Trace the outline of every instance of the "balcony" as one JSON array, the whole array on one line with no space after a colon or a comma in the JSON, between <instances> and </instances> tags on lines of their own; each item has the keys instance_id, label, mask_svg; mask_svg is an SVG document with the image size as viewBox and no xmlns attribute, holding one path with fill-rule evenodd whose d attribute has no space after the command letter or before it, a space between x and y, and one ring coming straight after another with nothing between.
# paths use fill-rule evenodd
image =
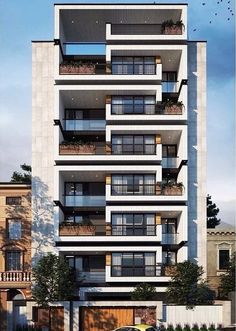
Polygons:
<instances>
[{"instance_id":1,"label":"balcony","mask_svg":"<svg viewBox=\"0 0 236 331\"><path fill-rule=\"evenodd\" d=\"M178 157L163 157L162 160L162 167L165 168L174 169L178 168L179 164L179 160Z\"/></svg>"},{"instance_id":2,"label":"balcony","mask_svg":"<svg viewBox=\"0 0 236 331\"><path fill-rule=\"evenodd\" d=\"M74 61L69 60L65 60L60 64L59 69L59 74L62 75L87 75L102 74L106 74L106 65L107 64L103 63L83 62L74 60Z\"/></svg>"},{"instance_id":3,"label":"balcony","mask_svg":"<svg viewBox=\"0 0 236 331\"><path fill-rule=\"evenodd\" d=\"M114 115L183 115L184 111L184 106L182 102L176 102L168 101L170 102L155 104L143 104L139 105L129 104L122 103L124 104L112 104L111 107L111 114Z\"/></svg>"},{"instance_id":4,"label":"balcony","mask_svg":"<svg viewBox=\"0 0 236 331\"><path fill-rule=\"evenodd\" d=\"M174 196L182 196L184 193L184 187L182 183L158 183L156 184L141 184L137 185L117 184L112 184L111 187L111 194L116 196L123 195L143 195L147 196L151 195L151 196L155 195Z\"/></svg>"},{"instance_id":5,"label":"balcony","mask_svg":"<svg viewBox=\"0 0 236 331\"><path fill-rule=\"evenodd\" d=\"M64 198L64 202L66 207L101 207L106 205L106 200L104 195L98 196L100 195L73 195L65 195Z\"/></svg>"},{"instance_id":6,"label":"balcony","mask_svg":"<svg viewBox=\"0 0 236 331\"><path fill-rule=\"evenodd\" d=\"M4 272L0 272L0 288L2 284L3 285L6 286L6 283L10 283L9 286L14 287L20 286L19 285L19 283L24 283L31 282L31 272L15 271L6 271Z\"/></svg>"}]
</instances>

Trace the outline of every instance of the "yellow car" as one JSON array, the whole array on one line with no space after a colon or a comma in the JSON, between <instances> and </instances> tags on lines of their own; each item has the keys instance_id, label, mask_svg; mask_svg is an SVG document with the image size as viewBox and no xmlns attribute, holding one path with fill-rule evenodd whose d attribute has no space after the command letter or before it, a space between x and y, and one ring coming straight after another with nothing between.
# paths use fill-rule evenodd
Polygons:
<instances>
[{"instance_id":1,"label":"yellow car","mask_svg":"<svg viewBox=\"0 0 236 331\"><path fill-rule=\"evenodd\" d=\"M126 326L120 327L112 331L157 331L157 329L152 326L148 325L140 324L133 326Z\"/></svg>"}]
</instances>

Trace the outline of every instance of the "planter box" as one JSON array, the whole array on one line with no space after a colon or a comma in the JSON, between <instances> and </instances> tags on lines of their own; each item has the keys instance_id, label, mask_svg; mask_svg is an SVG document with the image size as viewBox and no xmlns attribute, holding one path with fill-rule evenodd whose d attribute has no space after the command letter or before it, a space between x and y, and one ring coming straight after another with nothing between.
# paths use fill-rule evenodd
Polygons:
<instances>
[{"instance_id":1,"label":"planter box","mask_svg":"<svg viewBox=\"0 0 236 331\"><path fill-rule=\"evenodd\" d=\"M60 155L67 155L84 154L95 154L96 148L94 145L82 146L84 145L79 146L81 145L60 145L59 151Z\"/></svg>"},{"instance_id":2,"label":"planter box","mask_svg":"<svg viewBox=\"0 0 236 331\"><path fill-rule=\"evenodd\" d=\"M90 236L94 236L95 234L96 229L95 226L89 225L60 225L60 229L59 231L60 235L76 236L83 235Z\"/></svg>"},{"instance_id":3,"label":"planter box","mask_svg":"<svg viewBox=\"0 0 236 331\"><path fill-rule=\"evenodd\" d=\"M183 31L183 27L178 26L174 25L170 27L168 27L166 26L163 30L163 34L168 35L182 35Z\"/></svg>"},{"instance_id":4,"label":"planter box","mask_svg":"<svg viewBox=\"0 0 236 331\"><path fill-rule=\"evenodd\" d=\"M183 195L183 187L173 186L171 186L167 187L169 186L163 188L163 194L166 195L175 196L179 196Z\"/></svg>"},{"instance_id":5,"label":"planter box","mask_svg":"<svg viewBox=\"0 0 236 331\"><path fill-rule=\"evenodd\" d=\"M174 266L165 266L164 269L164 276L170 277L174 276L174 275L176 271L176 266L172 265Z\"/></svg>"},{"instance_id":6,"label":"planter box","mask_svg":"<svg viewBox=\"0 0 236 331\"><path fill-rule=\"evenodd\" d=\"M182 115L183 113L183 107L181 106L173 105L171 106L166 106L164 110L164 114L177 115Z\"/></svg>"},{"instance_id":7,"label":"planter box","mask_svg":"<svg viewBox=\"0 0 236 331\"><path fill-rule=\"evenodd\" d=\"M95 65L81 65L77 66L69 65L70 64L66 65L62 64L63 65L60 65L59 73L62 74L95 74Z\"/></svg>"},{"instance_id":8,"label":"planter box","mask_svg":"<svg viewBox=\"0 0 236 331\"><path fill-rule=\"evenodd\" d=\"M156 189L155 187L156 195L161 195L161 185L160 184L156 184Z\"/></svg>"}]
</instances>

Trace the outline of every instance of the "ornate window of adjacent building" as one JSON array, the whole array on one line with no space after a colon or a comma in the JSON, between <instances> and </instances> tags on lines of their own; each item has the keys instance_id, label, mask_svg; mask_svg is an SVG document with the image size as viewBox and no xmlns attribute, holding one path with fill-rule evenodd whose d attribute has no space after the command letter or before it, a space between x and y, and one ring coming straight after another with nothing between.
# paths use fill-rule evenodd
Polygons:
<instances>
[{"instance_id":1,"label":"ornate window of adjacent building","mask_svg":"<svg viewBox=\"0 0 236 331\"><path fill-rule=\"evenodd\" d=\"M8 239L17 240L21 239L21 235L22 231L21 226L21 220L19 219L8 219L7 222L7 235Z\"/></svg>"},{"instance_id":2,"label":"ornate window of adjacent building","mask_svg":"<svg viewBox=\"0 0 236 331\"><path fill-rule=\"evenodd\" d=\"M22 253L19 251L6 251L6 271L17 271L22 270Z\"/></svg>"},{"instance_id":3,"label":"ornate window of adjacent building","mask_svg":"<svg viewBox=\"0 0 236 331\"><path fill-rule=\"evenodd\" d=\"M22 199L21 197L6 197L6 205L21 205Z\"/></svg>"}]
</instances>

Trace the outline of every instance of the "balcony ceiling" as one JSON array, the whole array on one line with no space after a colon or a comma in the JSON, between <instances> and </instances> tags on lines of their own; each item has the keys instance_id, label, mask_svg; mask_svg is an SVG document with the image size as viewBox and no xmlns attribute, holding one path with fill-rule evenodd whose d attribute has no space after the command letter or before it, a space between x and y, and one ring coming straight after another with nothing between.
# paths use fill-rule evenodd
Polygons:
<instances>
[{"instance_id":1,"label":"balcony ceiling","mask_svg":"<svg viewBox=\"0 0 236 331\"><path fill-rule=\"evenodd\" d=\"M81 9L64 9L60 11L60 17L62 24L66 42L105 42L106 32L106 23L117 24L161 24L164 20L172 19L175 21L179 20L181 16L181 9L171 9L153 10L153 8L141 9L121 9L111 10L102 8L93 10Z\"/></svg>"},{"instance_id":2,"label":"balcony ceiling","mask_svg":"<svg viewBox=\"0 0 236 331\"><path fill-rule=\"evenodd\" d=\"M105 108L105 103L106 95L141 95L139 94L146 95L155 95L156 91L143 90L142 92L138 91L130 90L132 91L126 90L127 91L111 90L106 90L98 91L94 90L86 91L72 91L66 90L68 91L62 91L60 92L64 106L64 108Z\"/></svg>"}]
</instances>

